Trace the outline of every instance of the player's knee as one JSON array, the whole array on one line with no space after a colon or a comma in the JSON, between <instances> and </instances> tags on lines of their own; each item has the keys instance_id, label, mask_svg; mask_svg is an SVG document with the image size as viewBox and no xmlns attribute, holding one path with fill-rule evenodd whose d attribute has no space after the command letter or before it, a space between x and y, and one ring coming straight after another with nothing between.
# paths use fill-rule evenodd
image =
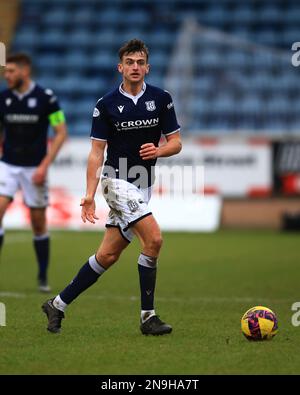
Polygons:
<instances>
[{"instance_id":1,"label":"player's knee","mask_svg":"<svg viewBox=\"0 0 300 395\"><path fill-rule=\"evenodd\" d=\"M45 215L36 215L36 214L32 212L31 215L31 224L33 232L36 235L34 236L39 236L45 234L47 231L46 219Z\"/></svg>"},{"instance_id":2,"label":"player's knee","mask_svg":"<svg viewBox=\"0 0 300 395\"><path fill-rule=\"evenodd\" d=\"M163 240L161 235L159 234L155 235L152 235L152 236L147 244L147 247L151 250L156 251L158 253L160 250L162 246Z\"/></svg>"},{"instance_id":3,"label":"player's knee","mask_svg":"<svg viewBox=\"0 0 300 395\"><path fill-rule=\"evenodd\" d=\"M108 267L112 265L118 260L119 256L119 254L113 253L103 253L101 252L96 255L96 257L97 261L102 265L105 267Z\"/></svg>"},{"instance_id":4,"label":"player's knee","mask_svg":"<svg viewBox=\"0 0 300 395\"><path fill-rule=\"evenodd\" d=\"M46 233L46 228L45 224L41 223L33 223L32 226L33 232L35 236L40 236Z\"/></svg>"}]
</instances>

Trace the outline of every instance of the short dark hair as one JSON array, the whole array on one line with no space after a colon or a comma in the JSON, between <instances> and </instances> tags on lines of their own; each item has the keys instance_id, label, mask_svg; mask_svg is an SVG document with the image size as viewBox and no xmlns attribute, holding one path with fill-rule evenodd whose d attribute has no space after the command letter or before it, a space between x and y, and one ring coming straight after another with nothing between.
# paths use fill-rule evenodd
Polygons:
<instances>
[{"instance_id":1,"label":"short dark hair","mask_svg":"<svg viewBox=\"0 0 300 395\"><path fill-rule=\"evenodd\" d=\"M123 55L128 55L129 53L140 52L144 53L146 56L147 61L148 61L149 55L149 51L147 47L144 42L138 39L132 39L124 44L119 50L119 57L122 62Z\"/></svg>"},{"instance_id":2,"label":"short dark hair","mask_svg":"<svg viewBox=\"0 0 300 395\"><path fill-rule=\"evenodd\" d=\"M6 63L14 63L20 66L27 66L32 67L32 62L31 58L28 54L20 52L18 53L11 54L7 56Z\"/></svg>"}]
</instances>

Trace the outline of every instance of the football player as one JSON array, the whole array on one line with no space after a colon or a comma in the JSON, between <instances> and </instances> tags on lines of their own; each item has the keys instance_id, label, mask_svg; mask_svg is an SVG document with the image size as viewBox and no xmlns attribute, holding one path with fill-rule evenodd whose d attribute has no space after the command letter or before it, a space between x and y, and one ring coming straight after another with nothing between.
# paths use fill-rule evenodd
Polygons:
<instances>
[{"instance_id":1,"label":"football player","mask_svg":"<svg viewBox=\"0 0 300 395\"><path fill-rule=\"evenodd\" d=\"M38 274L38 287L41 292L50 292L47 276L47 272L49 261L50 240L47 228L46 213L46 208L48 204L48 191L47 178L48 168L55 158L67 136L67 131L64 114L60 107L57 99L52 90L43 88L32 80L32 62L30 57L23 53L17 53L7 57L4 75L8 88L0 93L0 126L2 133L3 150L0 165L0 250L4 240L4 231L2 225L2 220L7 208L18 190L22 190L25 205L29 207L31 223L34 236L33 242L39 267ZM56 135L47 151L47 136L49 123L52 127Z\"/></svg>"},{"instance_id":2,"label":"football player","mask_svg":"<svg viewBox=\"0 0 300 395\"><path fill-rule=\"evenodd\" d=\"M91 150L88 158L86 195L81 202L82 210L81 215L83 222L89 221L94 224L97 219L95 212L95 196L99 180L99 171L104 161L104 151L107 146L107 156L102 170L101 181L102 193L110 208L104 237L96 253L87 260L71 283L56 297L45 302L42 307L48 318L48 331L59 332L66 307L80 294L97 281L119 258L135 234L141 242L141 251L138 261L138 267L141 295L141 306L140 327L142 334L161 335L172 332L172 327L160 319L156 313L154 305L154 298L158 258L162 244L162 235L158 224L148 206L154 179L153 169L158 158L171 156L179 153L181 149L180 127L177 121L171 96L168 92L145 83L145 76L149 73L148 50L142 41L134 39L124 45L119 51L118 71L122 74L123 81L116 89L99 99L94 110L91 134ZM162 133L165 137L166 143L159 145Z\"/></svg>"}]
</instances>

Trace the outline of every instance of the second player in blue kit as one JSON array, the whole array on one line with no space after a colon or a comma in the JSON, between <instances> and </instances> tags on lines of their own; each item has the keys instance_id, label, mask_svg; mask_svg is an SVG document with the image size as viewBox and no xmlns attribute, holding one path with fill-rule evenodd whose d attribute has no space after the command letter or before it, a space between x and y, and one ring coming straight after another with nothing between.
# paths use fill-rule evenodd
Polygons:
<instances>
[{"instance_id":1,"label":"second player in blue kit","mask_svg":"<svg viewBox=\"0 0 300 395\"><path fill-rule=\"evenodd\" d=\"M8 88L0 93L0 129L2 133L3 149L0 165L0 251L4 241L4 230L2 226L2 220L17 191L21 189L23 193L24 202L29 209L31 224L34 235L33 242L39 269L38 274L38 289L42 292L50 292L47 275L50 251L50 239L47 227L46 209L48 205L48 169L55 158L67 136L67 131L64 114L55 95L51 89L45 89L32 80L32 64L31 59L27 54L17 53L8 56L4 73ZM49 124L51 125L55 134L49 149L47 149Z\"/></svg>"},{"instance_id":2,"label":"second player in blue kit","mask_svg":"<svg viewBox=\"0 0 300 395\"><path fill-rule=\"evenodd\" d=\"M162 244L162 236L159 226L148 206L154 180L154 168L157 158L173 156L181 151L180 127L177 121L171 96L168 92L145 83L144 78L149 71L148 50L142 41L135 39L125 44L119 51L118 71L122 74L123 80L118 88L99 99L94 110L91 134L91 150L88 158L86 195L81 202L82 209L81 216L83 221L95 223L98 218L95 213L95 196L99 182L99 169L102 168L101 181L102 192L110 210L103 239L96 253L87 260L71 283L54 298L47 300L42 307L48 318L48 330L55 333L59 332L66 307L83 292L98 280L119 258L123 250L128 246L135 234L141 243L141 251L138 261L138 268L141 296L140 331L146 335L161 335L171 333L172 327L160 319L155 310L154 299L158 258ZM158 145L163 133L166 140L165 144ZM104 157L106 146L107 150L106 160Z\"/></svg>"}]
</instances>

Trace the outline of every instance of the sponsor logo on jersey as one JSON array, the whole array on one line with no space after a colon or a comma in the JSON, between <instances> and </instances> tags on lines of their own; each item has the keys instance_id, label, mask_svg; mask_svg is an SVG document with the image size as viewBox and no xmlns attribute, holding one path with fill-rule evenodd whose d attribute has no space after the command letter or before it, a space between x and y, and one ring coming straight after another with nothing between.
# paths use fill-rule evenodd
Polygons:
<instances>
[{"instance_id":1,"label":"sponsor logo on jersey","mask_svg":"<svg viewBox=\"0 0 300 395\"><path fill-rule=\"evenodd\" d=\"M100 112L95 106L93 113L93 117L99 117L100 113Z\"/></svg>"},{"instance_id":2,"label":"sponsor logo on jersey","mask_svg":"<svg viewBox=\"0 0 300 395\"><path fill-rule=\"evenodd\" d=\"M8 114L6 115L6 119L8 122L15 123L35 123L39 121L39 117L38 115L30 114Z\"/></svg>"},{"instance_id":3,"label":"sponsor logo on jersey","mask_svg":"<svg viewBox=\"0 0 300 395\"><path fill-rule=\"evenodd\" d=\"M118 109L121 114L123 112L124 106L120 105L119 107L118 105Z\"/></svg>"},{"instance_id":4,"label":"sponsor logo on jersey","mask_svg":"<svg viewBox=\"0 0 300 395\"><path fill-rule=\"evenodd\" d=\"M150 119L147 119L131 121L127 121L119 122L115 123L115 126L118 131L136 129L145 128L149 128L157 126L159 122L159 118L154 118Z\"/></svg>"},{"instance_id":5,"label":"sponsor logo on jersey","mask_svg":"<svg viewBox=\"0 0 300 395\"><path fill-rule=\"evenodd\" d=\"M155 102L154 100L150 101L147 101L145 102L146 108L148 111L154 111L156 109Z\"/></svg>"},{"instance_id":6,"label":"sponsor logo on jersey","mask_svg":"<svg viewBox=\"0 0 300 395\"><path fill-rule=\"evenodd\" d=\"M37 99L35 98L29 98L27 103L29 108L32 108L36 107L37 103Z\"/></svg>"},{"instance_id":7,"label":"sponsor logo on jersey","mask_svg":"<svg viewBox=\"0 0 300 395\"><path fill-rule=\"evenodd\" d=\"M12 102L12 99L10 98L6 98L6 102L5 100L6 106L10 106Z\"/></svg>"}]
</instances>

